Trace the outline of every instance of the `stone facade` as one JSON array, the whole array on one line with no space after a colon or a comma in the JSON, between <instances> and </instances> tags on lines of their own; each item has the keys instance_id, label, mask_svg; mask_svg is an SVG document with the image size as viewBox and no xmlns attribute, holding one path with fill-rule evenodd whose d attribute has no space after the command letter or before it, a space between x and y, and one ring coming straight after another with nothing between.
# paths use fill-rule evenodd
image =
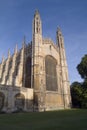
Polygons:
<instances>
[{"instance_id":1,"label":"stone facade","mask_svg":"<svg viewBox=\"0 0 87 130\"><path fill-rule=\"evenodd\" d=\"M27 111L36 111L55 110L59 109L70 108L71 106L71 99L69 82L68 75L68 70L67 66L66 59L64 44L63 37L60 29L58 27L56 34L56 44L50 39L46 39L42 37L42 25L40 15L38 11L36 11L34 15L32 31L32 42L28 44L25 43L25 39L22 45L22 47L18 52L17 45L12 56L10 55L10 51L8 51L8 58L6 59L2 58L2 61L0 65L0 110L2 110L8 112L17 111L15 110L21 109Z\"/></svg>"}]
</instances>

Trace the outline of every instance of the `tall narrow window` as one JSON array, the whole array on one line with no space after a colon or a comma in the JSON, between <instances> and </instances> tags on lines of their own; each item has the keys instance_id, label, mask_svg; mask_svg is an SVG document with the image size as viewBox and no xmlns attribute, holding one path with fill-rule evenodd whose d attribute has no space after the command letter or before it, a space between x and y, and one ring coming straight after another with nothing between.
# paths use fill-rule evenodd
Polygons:
<instances>
[{"instance_id":1,"label":"tall narrow window","mask_svg":"<svg viewBox=\"0 0 87 130\"><path fill-rule=\"evenodd\" d=\"M26 74L25 79L25 87L30 88L31 88L31 58L29 57L28 56L26 60L25 71Z\"/></svg>"},{"instance_id":2,"label":"tall narrow window","mask_svg":"<svg viewBox=\"0 0 87 130\"><path fill-rule=\"evenodd\" d=\"M57 61L51 56L46 56L45 60L45 64L46 76L46 90L51 91L57 91L58 90L57 81L57 74L56 69Z\"/></svg>"}]
</instances>

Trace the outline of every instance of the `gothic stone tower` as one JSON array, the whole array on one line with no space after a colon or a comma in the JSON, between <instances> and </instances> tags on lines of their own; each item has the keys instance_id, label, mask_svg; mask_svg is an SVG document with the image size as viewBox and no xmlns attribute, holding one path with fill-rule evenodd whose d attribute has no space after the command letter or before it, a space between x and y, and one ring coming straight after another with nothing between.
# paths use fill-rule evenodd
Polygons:
<instances>
[{"instance_id":1,"label":"gothic stone tower","mask_svg":"<svg viewBox=\"0 0 87 130\"><path fill-rule=\"evenodd\" d=\"M45 81L45 76L44 63L44 59L43 54L44 56L43 52L44 54L42 39L42 25L39 13L37 12L39 11L36 11L34 17L33 24L33 28L32 33L33 31L32 47L32 83L34 90L34 105L36 108L36 109L40 110L45 104L45 83L44 85Z\"/></svg>"},{"instance_id":2,"label":"gothic stone tower","mask_svg":"<svg viewBox=\"0 0 87 130\"><path fill-rule=\"evenodd\" d=\"M68 77L68 71L66 61L65 51L64 46L63 37L61 32L60 29L57 29L57 42L55 45L51 39L44 39L42 36L42 24L39 12L37 11L36 10L33 21L32 36L32 79L32 88L34 88L34 109L37 110L41 111L44 110L53 110L65 108L70 108L71 99L70 98L70 89Z\"/></svg>"}]
</instances>

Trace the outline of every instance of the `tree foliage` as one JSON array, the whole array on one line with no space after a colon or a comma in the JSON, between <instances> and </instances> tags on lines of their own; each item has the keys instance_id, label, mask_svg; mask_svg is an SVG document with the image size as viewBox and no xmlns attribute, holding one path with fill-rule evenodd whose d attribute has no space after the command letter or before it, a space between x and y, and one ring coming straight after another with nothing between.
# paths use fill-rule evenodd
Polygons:
<instances>
[{"instance_id":1,"label":"tree foliage","mask_svg":"<svg viewBox=\"0 0 87 130\"><path fill-rule=\"evenodd\" d=\"M74 107L87 108L87 55L85 55L82 59L80 63L80 64L77 65L77 69L79 73L84 80L82 83L76 82L72 83L71 86L71 92L72 100L72 104Z\"/></svg>"},{"instance_id":2,"label":"tree foliage","mask_svg":"<svg viewBox=\"0 0 87 130\"><path fill-rule=\"evenodd\" d=\"M87 55L85 55L82 59L80 63L79 65L78 63L77 69L79 73L83 79L87 79Z\"/></svg>"},{"instance_id":3,"label":"tree foliage","mask_svg":"<svg viewBox=\"0 0 87 130\"><path fill-rule=\"evenodd\" d=\"M71 90L72 102L73 107L80 107L81 109L81 105L82 95L82 88L80 83L78 82L73 82L71 86Z\"/></svg>"}]
</instances>

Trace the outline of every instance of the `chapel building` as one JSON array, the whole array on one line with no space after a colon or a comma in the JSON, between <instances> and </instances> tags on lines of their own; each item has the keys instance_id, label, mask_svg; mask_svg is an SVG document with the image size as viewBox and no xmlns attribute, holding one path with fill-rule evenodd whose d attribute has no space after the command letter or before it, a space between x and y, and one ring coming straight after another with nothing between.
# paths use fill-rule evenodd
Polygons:
<instances>
[{"instance_id":1,"label":"chapel building","mask_svg":"<svg viewBox=\"0 0 87 130\"><path fill-rule=\"evenodd\" d=\"M51 39L45 38L47 39L43 38L42 33L42 24L39 12L35 11L34 17L32 25L32 41L28 44L25 43L25 39L20 50L17 49L17 45L12 56L11 54L10 56L10 51L8 51L8 58L6 59L2 58L2 61L0 65L0 110L2 111L9 112L13 112L18 110L29 111L44 111L51 110L66 109L71 107L71 98L69 81L68 76L68 70L66 60L66 59L63 36L61 31L58 27L57 29L56 36L56 45Z\"/></svg>"}]
</instances>

